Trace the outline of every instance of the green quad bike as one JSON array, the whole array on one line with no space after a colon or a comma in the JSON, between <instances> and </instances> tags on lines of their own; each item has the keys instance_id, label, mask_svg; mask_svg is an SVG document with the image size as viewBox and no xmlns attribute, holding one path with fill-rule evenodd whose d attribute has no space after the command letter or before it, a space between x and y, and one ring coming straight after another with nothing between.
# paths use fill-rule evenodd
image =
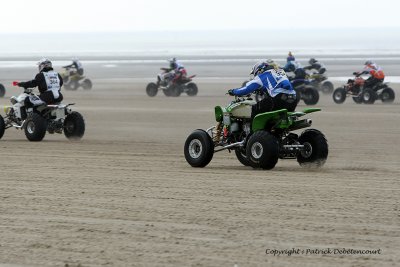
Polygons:
<instances>
[{"instance_id":1,"label":"green quad bike","mask_svg":"<svg viewBox=\"0 0 400 267\"><path fill-rule=\"evenodd\" d=\"M302 119L306 114L322 110L318 108L311 108L305 109L301 112L289 112L285 109L278 110L259 114L251 121L251 106L256 103L252 98L235 97L235 101L232 101L227 107L215 106L215 117L218 124L210 128L205 131L200 129L193 131L186 140L184 147L184 154L187 162L193 167L204 167L212 160L214 153L224 150L234 150L237 158L243 165L255 168L270 169L274 168L277 163L278 159L296 159L301 166L309 166L322 167L326 160L328 155L328 145L325 136L319 131L315 129L307 129L299 135L292 132L312 125L311 119Z\"/></svg>"}]
</instances>

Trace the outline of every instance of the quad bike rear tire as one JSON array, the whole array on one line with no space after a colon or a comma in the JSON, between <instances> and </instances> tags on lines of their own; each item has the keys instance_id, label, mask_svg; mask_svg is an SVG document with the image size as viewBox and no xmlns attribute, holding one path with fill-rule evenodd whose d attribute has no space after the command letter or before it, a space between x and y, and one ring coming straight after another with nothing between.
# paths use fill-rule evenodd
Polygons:
<instances>
[{"instance_id":1,"label":"quad bike rear tire","mask_svg":"<svg viewBox=\"0 0 400 267\"><path fill-rule=\"evenodd\" d=\"M381 99L383 103L390 103L394 102L395 97L395 93L393 89L388 87L384 89L383 89L380 95Z\"/></svg>"},{"instance_id":2,"label":"quad bike rear tire","mask_svg":"<svg viewBox=\"0 0 400 267\"><path fill-rule=\"evenodd\" d=\"M246 155L246 150L243 148L239 148L235 149L235 154L240 163L241 163L245 166L249 166L251 165L249 160Z\"/></svg>"},{"instance_id":3,"label":"quad bike rear tire","mask_svg":"<svg viewBox=\"0 0 400 267\"><path fill-rule=\"evenodd\" d=\"M42 141L46 133L47 127L47 121L40 115L36 113L32 113L26 120L24 124L24 128L25 134L28 140L31 141L37 142L38 141Z\"/></svg>"},{"instance_id":4,"label":"quad bike rear tire","mask_svg":"<svg viewBox=\"0 0 400 267\"><path fill-rule=\"evenodd\" d=\"M343 87L339 87L334 91L332 95L333 101L337 104L341 104L345 102L346 96L346 91Z\"/></svg>"},{"instance_id":5,"label":"quad bike rear tire","mask_svg":"<svg viewBox=\"0 0 400 267\"><path fill-rule=\"evenodd\" d=\"M377 99L377 95L375 91L369 88L367 88L363 91L362 95L362 99L365 104L374 104L375 100Z\"/></svg>"},{"instance_id":6,"label":"quad bike rear tire","mask_svg":"<svg viewBox=\"0 0 400 267\"><path fill-rule=\"evenodd\" d=\"M326 81L322 83L320 89L321 87L321 91L325 94L331 94L333 92L334 88L334 87L333 83L329 81Z\"/></svg>"},{"instance_id":7,"label":"quad bike rear tire","mask_svg":"<svg viewBox=\"0 0 400 267\"><path fill-rule=\"evenodd\" d=\"M193 167L204 167L208 165L212 159L214 154L214 144L211 138L208 133L203 130L199 129L194 131L190 134L186 140L184 147L184 153L186 161Z\"/></svg>"},{"instance_id":8,"label":"quad bike rear tire","mask_svg":"<svg viewBox=\"0 0 400 267\"><path fill-rule=\"evenodd\" d=\"M187 89L187 95L190 96L196 96L198 92L198 88L196 84L194 83L189 83L186 85Z\"/></svg>"},{"instance_id":9,"label":"quad bike rear tire","mask_svg":"<svg viewBox=\"0 0 400 267\"><path fill-rule=\"evenodd\" d=\"M250 136L249 140L246 147L246 155L249 160L250 165L254 168L270 169L274 168L278 160L279 154L279 144L277 139L272 135L266 131L261 130L256 132Z\"/></svg>"},{"instance_id":10,"label":"quad bike rear tire","mask_svg":"<svg viewBox=\"0 0 400 267\"><path fill-rule=\"evenodd\" d=\"M6 90L3 84L0 84L0 97L4 97L4 96L6 92Z\"/></svg>"},{"instance_id":11,"label":"quad bike rear tire","mask_svg":"<svg viewBox=\"0 0 400 267\"><path fill-rule=\"evenodd\" d=\"M320 131L313 129L308 129L303 132L300 136L298 140L301 144L305 146L306 150L299 153L297 157L297 160L300 165L304 167L322 167L326 161L328 154L328 146L327 141L324 135Z\"/></svg>"},{"instance_id":12,"label":"quad bike rear tire","mask_svg":"<svg viewBox=\"0 0 400 267\"><path fill-rule=\"evenodd\" d=\"M88 90L92 89L92 83L90 79L86 79L85 80L84 79L82 83L82 87L84 90Z\"/></svg>"},{"instance_id":13,"label":"quad bike rear tire","mask_svg":"<svg viewBox=\"0 0 400 267\"><path fill-rule=\"evenodd\" d=\"M157 84L153 83L149 83L146 88L146 92L148 96L152 97L156 96L158 92L158 88Z\"/></svg>"},{"instance_id":14,"label":"quad bike rear tire","mask_svg":"<svg viewBox=\"0 0 400 267\"><path fill-rule=\"evenodd\" d=\"M69 140L74 141L80 140L83 136L85 132L85 122L82 115L78 112L74 111L68 115L67 116L64 122L64 134Z\"/></svg>"},{"instance_id":15,"label":"quad bike rear tire","mask_svg":"<svg viewBox=\"0 0 400 267\"><path fill-rule=\"evenodd\" d=\"M314 105L318 103L319 99L319 94L318 90L317 90L313 87L306 87L303 89L303 93L302 96L303 100L306 105Z\"/></svg>"},{"instance_id":16,"label":"quad bike rear tire","mask_svg":"<svg viewBox=\"0 0 400 267\"><path fill-rule=\"evenodd\" d=\"M0 114L0 140L3 136L5 131L5 123L4 119Z\"/></svg>"}]
</instances>

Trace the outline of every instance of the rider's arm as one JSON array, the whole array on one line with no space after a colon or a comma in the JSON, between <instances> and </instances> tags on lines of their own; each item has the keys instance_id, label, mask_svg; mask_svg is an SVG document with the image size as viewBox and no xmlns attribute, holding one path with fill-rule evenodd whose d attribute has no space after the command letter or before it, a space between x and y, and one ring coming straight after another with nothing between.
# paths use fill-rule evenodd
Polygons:
<instances>
[{"instance_id":1,"label":"rider's arm","mask_svg":"<svg viewBox=\"0 0 400 267\"><path fill-rule=\"evenodd\" d=\"M237 89L233 89L233 94L236 95L240 96L241 95L245 95L249 94L262 87L263 85L260 78L257 75L253 80L249 81L245 86Z\"/></svg>"},{"instance_id":2,"label":"rider's arm","mask_svg":"<svg viewBox=\"0 0 400 267\"><path fill-rule=\"evenodd\" d=\"M20 87L29 88L33 88L38 86L39 84L39 77L40 73L36 75L35 79L29 81L23 82L19 82L18 85Z\"/></svg>"},{"instance_id":3,"label":"rider's arm","mask_svg":"<svg viewBox=\"0 0 400 267\"><path fill-rule=\"evenodd\" d=\"M58 76L60 83L60 88L63 84L63 79L59 73Z\"/></svg>"}]
</instances>

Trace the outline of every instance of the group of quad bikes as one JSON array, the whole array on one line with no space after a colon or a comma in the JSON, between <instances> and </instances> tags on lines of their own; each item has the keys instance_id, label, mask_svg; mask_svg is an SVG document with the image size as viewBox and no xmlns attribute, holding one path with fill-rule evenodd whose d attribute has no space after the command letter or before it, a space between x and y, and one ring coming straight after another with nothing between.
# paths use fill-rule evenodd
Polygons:
<instances>
[{"instance_id":1,"label":"group of quad bikes","mask_svg":"<svg viewBox=\"0 0 400 267\"><path fill-rule=\"evenodd\" d=\"M253 96L237 97L227 107L216 106L215 111L216 125L205 130L199 129L195 130L187 137L184 147L185 160L193 167L206 167L212 159L214 154L224 150L233 151L241 164L255 168L268 169L274 168L279 159L296 159L302 167L319 167L323 166L328 156L328 144L325 135L317 129L306 129L300 135L293 132L294 131L312 126L312 120L304 117L310 113L320 111L320 108L307 108L300 112L289 112L284 109L258 114L251 120L251 107L263 98L263 93L257 90ZM333 91L333 85L323 74L315 73L301 81L291 80L298 97L297 101L303 100L308 105L315 105L320 97L318 91L328 94L333 93L334 103L343 103L347 95L351 95L356 103L365 103L372 104L377 98L387 103L393 102L395 97L394 92L386 83L378 83L372 88L364 88L365 80L357 74L355 79L350 79L346 85Z\"/></svg>"}]
</instances>

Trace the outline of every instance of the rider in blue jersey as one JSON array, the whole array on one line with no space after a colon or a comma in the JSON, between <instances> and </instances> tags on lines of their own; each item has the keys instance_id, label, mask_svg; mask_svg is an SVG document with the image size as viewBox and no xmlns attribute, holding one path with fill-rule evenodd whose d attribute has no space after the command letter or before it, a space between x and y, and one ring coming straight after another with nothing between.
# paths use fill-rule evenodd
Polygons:
<instances>
[{"instance_id":1,"label":"rider in blue jersey","mask_svg":"<svg viewBox=\"0 0 400 267\"><path fill-rule=\"evenodd\" d=\"M256 90L260 90L264 92L266 97L252 107L252 118L254 118L256 114L282 109L286 109L289 111L294 111L297 105L296 97L296 93L286 75L285 70L277 68L265 62L261 62L256 64L253 68L251 74L254 74L254 79L248 82L244 87L236 89L232 89L228 91L228 94L238 96L250 94Z\"/></svg>"}]
</instances>

